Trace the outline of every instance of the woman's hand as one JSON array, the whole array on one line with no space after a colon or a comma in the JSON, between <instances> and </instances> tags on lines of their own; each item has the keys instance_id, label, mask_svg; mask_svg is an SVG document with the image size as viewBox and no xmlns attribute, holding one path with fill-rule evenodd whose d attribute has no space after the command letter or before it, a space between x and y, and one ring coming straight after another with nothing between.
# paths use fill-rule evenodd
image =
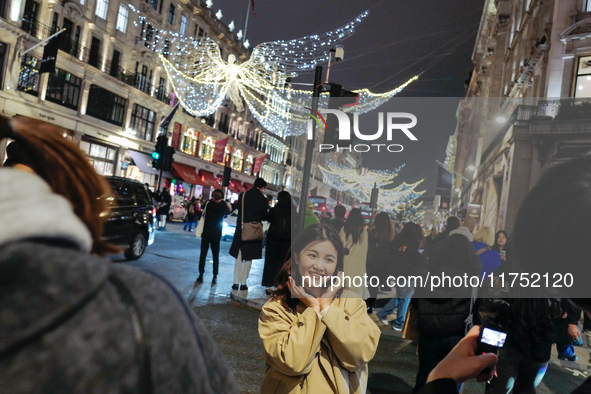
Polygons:
<instances>
[{"instance_id":1,"label":"woman's hand","mask_svg":"<svg viewBox=\"0 0 591 394\"><path fill-rule=\"evenodd\" d=\"M332 280L331 285L325 293L318 299L320 307L320 310L323 310L329 306L330 306L335 297L337 292L343 287L344 283L344 271L339 271L335 276L339 277L340 279L338 283L338 286L332 287Z\"/></svg>"},{"instance_id":2,"label":"woman's hand","mask_svg":"<svg viewBox=\"0 0 591 394\"><path fill-rule=\"evenodd\" d=\"M305 291L303 287L297 286L293 278L290 276L287 284L293 298L299 298L302 303L307 307L311 308L318 313L320 313L320 304L318 300L313 296Z\"/></svg>"}]
</instances>

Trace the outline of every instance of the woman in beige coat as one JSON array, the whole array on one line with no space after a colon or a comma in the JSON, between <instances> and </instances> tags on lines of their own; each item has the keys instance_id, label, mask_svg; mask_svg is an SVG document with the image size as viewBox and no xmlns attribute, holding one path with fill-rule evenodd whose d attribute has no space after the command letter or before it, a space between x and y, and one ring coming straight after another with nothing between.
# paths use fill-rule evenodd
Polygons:
<instances>
[{"instance_id":1,"label":"woman in beige coat","mask_svg":"<svg viewBox=\"0 0 591 394\"><path fill-rule=\"evenodd\" d=\"M367 364L374 357L381 332L367 314L365 302L353 293L342 288L343 276L343 245L336 231L329 226L315 225L305 229L292 245L291 259L284 266L278 275L276 282L278 286L273 296L263 307L259 320L259 331L265 350L264 358L267 365L267 371L261 387L261 393L325 393L354 394L366 392L368 372Z\"/></svg>"}]
</instances>

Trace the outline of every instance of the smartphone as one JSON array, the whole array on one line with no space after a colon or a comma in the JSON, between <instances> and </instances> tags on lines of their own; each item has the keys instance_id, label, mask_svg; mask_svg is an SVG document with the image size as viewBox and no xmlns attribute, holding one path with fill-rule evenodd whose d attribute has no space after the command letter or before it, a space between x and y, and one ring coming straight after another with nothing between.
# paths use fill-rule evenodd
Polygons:
<instances>
[{"instance_id":1,"label":"smartphone","mask_svg":"<svg viewBox=\"0 0 591 394\"><path fill-rule=\"evenodd\" d=\"M482 326L480 334L478 340L478 345L476 355L488 353L493 353L498 354L499 349L503 348L507 338L507 333L490 327Z\"/></svg>"},{"instance_id":2,"label":"smartphone","mask_svg":"<svg viewBox=\"0 0 591 394\"><path fill-rule=\"evenodd\" d=\"M507 255L506 254L506 251L502 250L501 252L500 250L500 255L503 256Z\"/></svg>"}]
</instances>

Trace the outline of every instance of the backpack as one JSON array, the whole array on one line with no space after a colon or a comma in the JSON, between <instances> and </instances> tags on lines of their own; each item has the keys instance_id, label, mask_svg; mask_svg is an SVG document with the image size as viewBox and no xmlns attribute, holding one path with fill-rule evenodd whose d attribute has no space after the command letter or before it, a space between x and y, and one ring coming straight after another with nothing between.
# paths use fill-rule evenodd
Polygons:
<instances>
[{"instance_id":1,"label":"backpack","mask_svg":"<svg viewBox=\"0 0 591 394\"><path fill-rule=\"evenodd\" d=\"M287 212L280 212L275 218L273 222L273 231L272 233L274 238L285 240L291 240L291 214Z\"/></svg>"}]
</instances>

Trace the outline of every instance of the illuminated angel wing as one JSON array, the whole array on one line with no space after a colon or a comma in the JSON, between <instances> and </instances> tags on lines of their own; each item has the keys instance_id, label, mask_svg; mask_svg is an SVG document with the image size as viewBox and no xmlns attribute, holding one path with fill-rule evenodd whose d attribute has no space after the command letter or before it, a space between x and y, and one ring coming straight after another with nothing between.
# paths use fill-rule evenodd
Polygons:
<instances>
[{"instance_id":1,"label":"illuminated angel wing","mask_svg":"<svg viewBox=\"0 0 591 394\"><path fill-rule=\"evenodd\" d=\"M185 109L194 116L206 116L215 112L220 106L228 93L231 83L223 67L224 63L218 44L208 38L197 40L178 39L172 38L158 53L176 95Z\"/></svg>"}]
</instances>

